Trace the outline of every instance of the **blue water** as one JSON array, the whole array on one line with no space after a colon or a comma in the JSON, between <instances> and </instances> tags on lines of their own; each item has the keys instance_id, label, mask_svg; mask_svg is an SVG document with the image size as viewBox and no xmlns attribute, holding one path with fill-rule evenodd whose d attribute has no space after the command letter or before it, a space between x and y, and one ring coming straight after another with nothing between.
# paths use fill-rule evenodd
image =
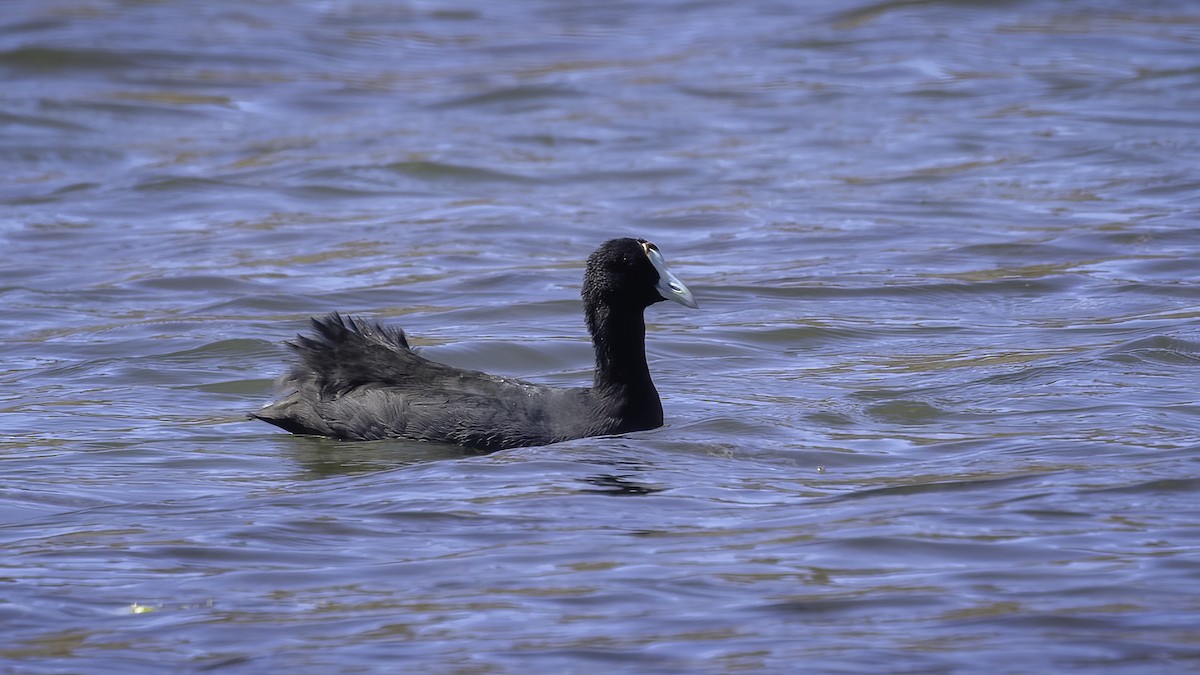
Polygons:
<instances>
[{"instance_id":1,"label":"blue water","mask_svg":"<svg viewBox=\"0 0 1200 675\"><path fill-rule=\"evenodd\" d=\"M174 671L289 672L1178 672L1200 668L1200 409L1195 396L1200 355L1200 8L1189 2L864 2L454 3L13 1L0 17L0 585L0 670L25 673ZM402 326L432 359L563 386L587 383L592 362L577 295L585 257L600 241L628 234L654 240L702 308L657 305L648 310L648 352L668 423L654 431L476 456L452 447L389 441L353 444L287 435L244 416L269 400L290 356L283 344L314 316L338 309Z\"/></svg>"}]
</instances>

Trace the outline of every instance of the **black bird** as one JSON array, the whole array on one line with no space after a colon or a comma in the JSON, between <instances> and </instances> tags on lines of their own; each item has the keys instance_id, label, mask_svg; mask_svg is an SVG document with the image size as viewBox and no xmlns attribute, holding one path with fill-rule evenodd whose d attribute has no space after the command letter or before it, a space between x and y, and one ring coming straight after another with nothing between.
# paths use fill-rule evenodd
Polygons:
<instances>
[{"instance_id":1,"label":"black bird","mask_svg":"<svg viewBox=\"0 0 1200 675\"><path fill-rule=\"evenodd\" d=\"M452 443L484 451L549 444L571 439L651 429L663 424L663 410L646 362L644 308L668 298L693 309L698 306L689 290L669 271L657 246L643 239L623 238L606 241L588 259L581 295L597 361L592 388L559 388L457 368L428 360L411 349L402 330L334 314L312 321L314 333L288 343L300 359L282 379L294 392L254 413L253 417L298 434L313 434L348 440L394 438Z\"/></svg>"}]
</instances>

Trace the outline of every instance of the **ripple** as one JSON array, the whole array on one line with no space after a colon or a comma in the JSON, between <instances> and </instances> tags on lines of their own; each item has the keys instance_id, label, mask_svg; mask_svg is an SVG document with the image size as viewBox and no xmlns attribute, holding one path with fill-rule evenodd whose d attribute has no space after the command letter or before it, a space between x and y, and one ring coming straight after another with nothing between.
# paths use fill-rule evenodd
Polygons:
<instances>
[{"instance_id":1,"label":"ripple","mask_svg":"<svg viewBox=\"0 0 1200 675\"><path fill-rule=\"evenodd\" d=\"M436 105L435 108L446 109L494 106L502 107L509 112L527 112L531 105L535 105L544 100L579 97L583 93L569 88L550 86L518 86L493 90L484 93L451 99Z\"/></svg>"}]
</instances>

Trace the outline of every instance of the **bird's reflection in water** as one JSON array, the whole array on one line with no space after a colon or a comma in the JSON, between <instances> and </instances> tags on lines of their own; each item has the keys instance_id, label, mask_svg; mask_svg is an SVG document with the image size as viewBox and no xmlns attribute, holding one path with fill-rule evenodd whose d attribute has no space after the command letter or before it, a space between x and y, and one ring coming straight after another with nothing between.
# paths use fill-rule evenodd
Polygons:
<instances>
[{"instance_id":1,"label":"bird's reflection in water","mask_svg":"<svg viewBox=\"0 0 1200 675\"><path fill-rule=\"evenodd\" d=\"M342 476L369 474L443 461L477 457L483 454L455 445L397 440L387 440L349 443L315 436L278 436L288 447L288 453L300 468L303 479L318 480ZM637 473L654 469L653 465L643 460L628 457L616 458L591 458L589 463L622 473L598 473L574 479L588 486L580 488L579 493L616 495L650 495L667 490L666 486L641 480Z\"/></svg>"},{"instance_id":2,"label":"bird's reflection in water","mask_svg":"<svg viewBox=\"0 0 1200 675\"><path fill-rule=\"evenodd\" d=\"M594 486L594 488L585 488L580 492L616 495L642 495L653 494L662 491L666 488L630 479L629 475L603 474L597 474L581 479L585 483Z\"/></svg>"},{"instance_id":3,"label":"bird's reflection in water","mask_svg":"<svg viewBox=\"0 0 1200 675\"><path fill-rule=\"evenodd\" d=\"M387 440L349 443L315 436L279 436L288 446L288 455L298 464L302 471L301 477L307 479L322 479L340 476L368 474L444 460L460 459L480 454L455 445Z\"/></svg>"}]
</instances>

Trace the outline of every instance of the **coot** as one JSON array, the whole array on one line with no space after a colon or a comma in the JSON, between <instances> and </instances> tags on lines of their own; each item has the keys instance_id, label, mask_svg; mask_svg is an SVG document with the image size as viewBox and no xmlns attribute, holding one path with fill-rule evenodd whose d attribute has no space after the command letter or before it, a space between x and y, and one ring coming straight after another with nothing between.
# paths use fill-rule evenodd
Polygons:
<instances>
[{"instance_id":1,"label":"coot","mask_svg":"<svg viewBox=\"0 0 1200 675\"><path fill-rule=\"evenodd\" d=\"M668 298L693 309L698 306L689 290L667 268L658 247L643 239L621 238L603 243L588 259L581 295L597 361L592 388L556 388L454 367L430 361L411 349L402 330L334 314L313 321L313 334L288 343L300 358L282 380L295 391L251 415L296 434L313 434L348 440L395 438L452 443L484 451L548 444L571 439L651 429L663 425L662 407L646 362L644 308Z\"/></svg>"}]
</instances>

